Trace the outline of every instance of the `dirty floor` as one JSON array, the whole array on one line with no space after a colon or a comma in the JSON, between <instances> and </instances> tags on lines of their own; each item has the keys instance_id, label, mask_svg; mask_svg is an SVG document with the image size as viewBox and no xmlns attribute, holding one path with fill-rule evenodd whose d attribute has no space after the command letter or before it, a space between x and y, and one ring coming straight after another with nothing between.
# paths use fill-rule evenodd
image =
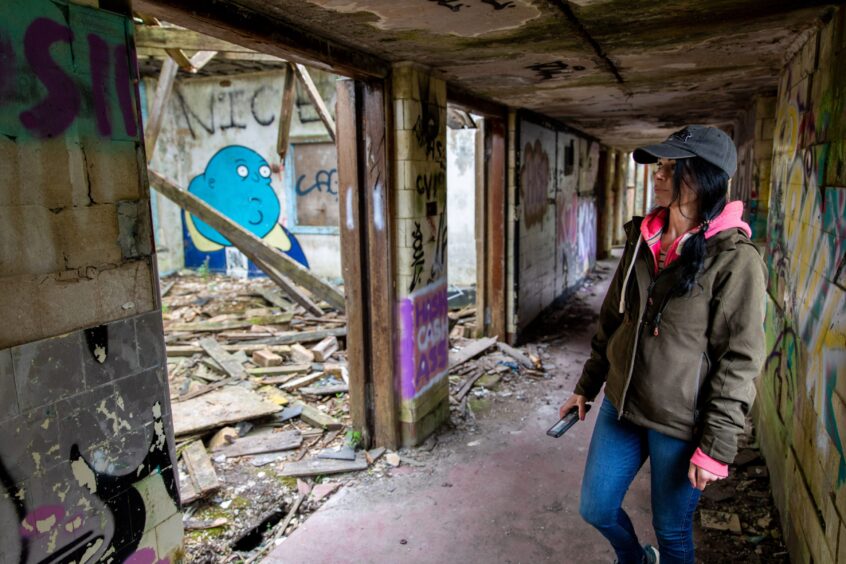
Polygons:
<instances>
[{"instance_id":1,"label":"dirty floor","mask_svg":"<svg viewBox=\"0 0 846 564\"><path fill-rule=\"evenodd\" d=\"M270 553L265 563L501 562L506 563L549 562L611 563L615 556L602 537L582 521L578 513L579 486L594 419L578 424L558 440L545 436L545 430L556 421L557 406L572 390L587 354L597 312L617 259L601 262L593 279L564 306L546 316L531 341L540 345L549 379L524 379L517 392L491 393L486 402L471 403L476 409L475 423L452 425L423 448L404 451L404 463L384 476L343 489ZM757 514L739 516L746 529L749 519L766 522L762 529L742 534L700 529L697 515L697 542L700 562L787 562L779 541L778 518L772 506L766 479L746 481L742 471L722 494L730 499L719 502L707 500L701 505L729 512L741 506ZM655 542L650 523L648 462L633 484L624 504L644 542ZM739 479L746 485L740 492L735 486Z\"/></svg>"}]
</instances>

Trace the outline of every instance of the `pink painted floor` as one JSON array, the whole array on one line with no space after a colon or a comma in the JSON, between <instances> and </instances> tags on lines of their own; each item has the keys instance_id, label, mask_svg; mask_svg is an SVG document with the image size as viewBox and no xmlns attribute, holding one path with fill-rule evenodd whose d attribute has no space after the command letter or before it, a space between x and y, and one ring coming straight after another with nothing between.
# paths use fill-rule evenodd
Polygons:
<instances>
[{"instance_id":1,"label":"pink painted floor","mask_svg":"<svg viewBox=\"0 0 846 564\"><path fill-rule=\"evenodd\" d=\"M545 430L557 419L557 403L569 394L587 356L592 326L548 350L554 356L556 378L535 384L524 402L514 397L495 402L491 412L478 418L477 432L449 431L440 436L439 442L422 467L402 466L386 476L342 489L269 555L267 563L495 563L611 563L615 556L603 538L580 518L577 507L580 483L594 418L590 417L557 440L545 436ZM624 504L644 542L654 542L649 507L649 469L647 464L635 481ZM607 278L582 293L587 305L597 311L608 282ZM603 263L612 269L615 260Z\"/></svg>"}]
</instances>

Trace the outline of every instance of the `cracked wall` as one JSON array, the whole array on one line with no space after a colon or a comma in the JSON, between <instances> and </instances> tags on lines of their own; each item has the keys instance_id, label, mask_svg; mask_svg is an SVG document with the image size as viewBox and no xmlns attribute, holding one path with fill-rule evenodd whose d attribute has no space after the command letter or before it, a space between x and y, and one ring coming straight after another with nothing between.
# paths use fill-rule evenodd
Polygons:
<instances>
[{"instance_id":1,"label":"cracked wall","mask_svg":"<svg viewBox=\"0 0 846 564\"><path fill-rule=\"evenodd\" d=\"M156 285L131 21L126 15L58 0L35 0L29 3L0 3L0 221L0 308L5 314L0 331L0 523L0 562L87 561L150 563L169 560L180 548L182 531L174 476L170 415L163 336Z\"/></svg>"}]
</instances>

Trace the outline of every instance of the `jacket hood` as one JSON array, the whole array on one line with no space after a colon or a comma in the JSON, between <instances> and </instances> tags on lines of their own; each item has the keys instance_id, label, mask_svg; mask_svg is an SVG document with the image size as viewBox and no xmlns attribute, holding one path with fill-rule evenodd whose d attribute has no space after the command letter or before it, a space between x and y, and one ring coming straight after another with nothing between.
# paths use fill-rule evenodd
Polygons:
<instances>
[{"instance_id":1,"label":"jacket hood","mask_svg":"<svg viewBox=\"0 0 846 564\"><path fill-rule=\"evenodd\" d=\"M726 230L738 229L745 233L747 237L751 237L751 229L747 223L742 220L742 216L744 207L742 201L732 201L727 203L721 213L711 221L705 235L706 240L711 238ZM660 252L660 241L663 234L667 216L669 212L667 208L659 208L646 216L639 227L644 243L648 245L655 259L655 267L657 272ZM677 259L681 252L684 242L701 228L699 224L692 229L682 235L672 243L667 252L666 265Z\"/></svg>"}]
</instances>

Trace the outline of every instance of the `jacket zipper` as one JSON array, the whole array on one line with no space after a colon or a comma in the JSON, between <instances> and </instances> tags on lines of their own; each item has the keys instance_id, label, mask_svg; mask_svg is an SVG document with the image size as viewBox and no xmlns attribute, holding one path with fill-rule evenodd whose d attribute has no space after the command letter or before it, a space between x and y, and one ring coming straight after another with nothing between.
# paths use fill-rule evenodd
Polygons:
<instances>
[{"instance_id":1,"label":"jacket zipper","mask_svg":"<svg viewBox=\"0 0 846 564\"><path fill-rule=\"evenodd\" d=\"M633 372L635 358L638 346L643 323L643 317L647 308L648 302L651 298L652 291L658 279L667 269L662 269L657 275L653 274L653 270L650 270L651 281L646 294L647 304L639 304L641 310L638 317L638 322L630 360L628 373L622 396L620 403L620 408L618 414L618 420L621 420L624 414L626 398ZM632 259L637 261L637 256ZM649 264L651 269L653 264Z\"/></svg>"},{"instance_id":2,"label":"jacket zipper","mask_svg":"<svg viewBox=\"0 0 846 564\"><path fill-rule=\"evenodd\" d=\"M696 377L695 390L693 408L693 421L695 425L698 418L698 398L700 391L702 366L705 353L700 356L700 361Z\"/></svg>"}]
</instances>

